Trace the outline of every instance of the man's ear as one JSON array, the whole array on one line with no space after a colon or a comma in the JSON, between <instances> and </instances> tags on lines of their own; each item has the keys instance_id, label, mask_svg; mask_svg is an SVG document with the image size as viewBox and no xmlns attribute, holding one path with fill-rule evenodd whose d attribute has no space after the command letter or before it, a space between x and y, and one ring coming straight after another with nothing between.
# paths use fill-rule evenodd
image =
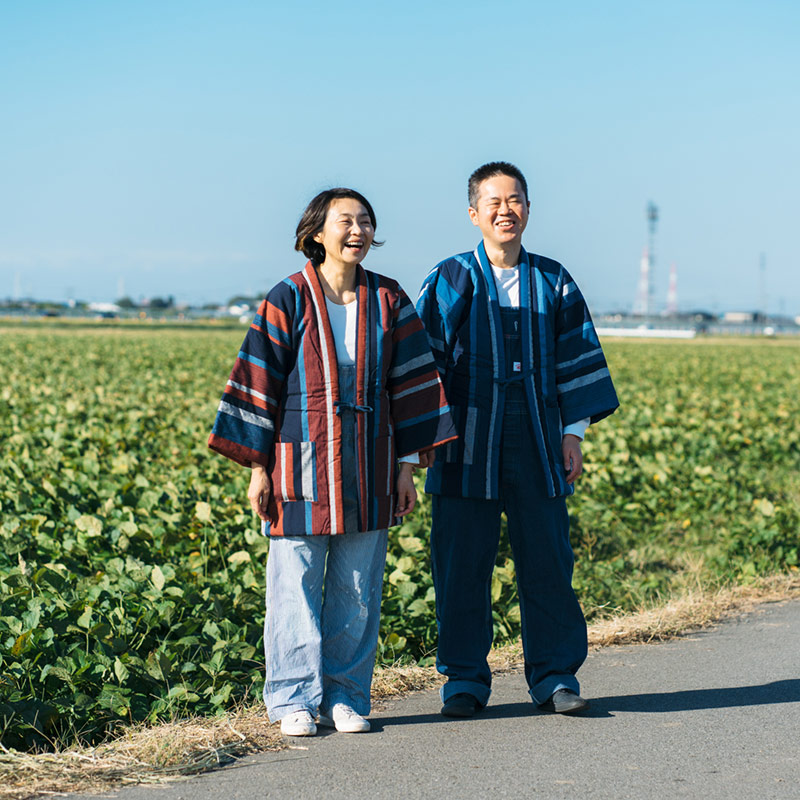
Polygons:
<instances>
[{"instance_id":1,"label":"man's ear","mask_svg":"<svg viewBox=\"0 0 800 800\"><path fill-rule=\"evenodd\" d=\"M478 226L479 224L479 219L477 210L470 206L468 209L468 214L473 225Z\"/></svg>"}]
</instances>

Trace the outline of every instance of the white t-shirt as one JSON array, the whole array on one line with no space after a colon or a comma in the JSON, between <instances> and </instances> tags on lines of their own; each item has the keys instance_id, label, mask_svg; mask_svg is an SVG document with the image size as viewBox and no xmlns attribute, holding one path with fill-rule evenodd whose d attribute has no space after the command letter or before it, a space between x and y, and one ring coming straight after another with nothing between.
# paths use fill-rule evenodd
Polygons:
<instances>
[{"instance_id":1,"label":"white t-shirt","mask_svg":"<svg viewBox=\"0 0 800 800\"><path fill-rule=\"evenodd\" d=\"M336 350L338 365L354 365L356 354L357 322L357 300L344 304L337 304L326 297L326 303ZM412 454L399 459L400 461L415 464L419 464L419 458L417 454Z\"/></svg>"},{"instance_id":2,"label":"white t-shirt","mask_svg":"<svg viewBox=\"0 0 800 800\"><path fill-rule=\"evenodd\" d=\"M519 265L512 268L502 268L492 265L498 296L499 306L507 308L520 308L520 282ZM590 423L590 418L585 418L574 423L563 427L563 434L572 434L577 436L582 440Z\"/></svg>"},{"instance_id":3,"label":"white t-shirt","mask_svg":"<svg viewBox=\"0 0 800 800\"><path fill-rule=\"evenodd\" d=\"M336 349L337 358L339 365L354 365L356 354L357 319L357 301L354 300L346 304L337 304L326 297L326 303Z\"/></svg>"},{"instance_id":4,"label":"white t-shirt","mask_svg":"<svg viewBox=\"0 0 800 800\"><path fill-rule=\"evenodd\" d=\"M492 265L492 269L498 294L499 303L501 307L519 308L520 304L519 291L519 287L520 279L518 266L511 268L500 268Z\"/></svg>"}]
</instances>

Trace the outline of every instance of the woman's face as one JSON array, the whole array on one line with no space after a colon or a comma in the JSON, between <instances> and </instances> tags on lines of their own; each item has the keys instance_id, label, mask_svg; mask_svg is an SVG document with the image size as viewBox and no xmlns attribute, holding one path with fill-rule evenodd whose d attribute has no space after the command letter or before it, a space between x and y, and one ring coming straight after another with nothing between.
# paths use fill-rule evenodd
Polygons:
<instances>
[{"instance_id":1,"label":"woman's face","mask_svg":"<svg viewBox=\"0 0 800 800\"><path fill-rule=\"evenodd\" d=\"M326 254L325 263L336 262L346 266L355 266L363 260L373 241L375 231L367 211L361 203L352 198L340 198L331 202L325 220L323 229L314 236L315 241L323 245Z\"/></svg>"}]
</instances>

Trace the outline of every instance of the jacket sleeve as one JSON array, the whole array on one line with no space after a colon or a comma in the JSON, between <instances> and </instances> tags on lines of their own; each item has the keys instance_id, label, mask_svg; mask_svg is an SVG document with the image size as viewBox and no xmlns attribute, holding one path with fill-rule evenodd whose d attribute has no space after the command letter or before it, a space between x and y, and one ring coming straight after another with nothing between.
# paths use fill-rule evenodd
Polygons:
<instances>
[{"instance_id":1,"label":"jacket sleeve","mask_svg":"<svg viewBox=\"0 0 800 800\"><path fill-rule=\"evenodd\" d=\"M606 361L586 303L579 289L566 270L562 269L557 291L555 310L555 366L558 401L564 426L588 417L594 423L613 413L619 404Z\"/></svg>"},{"instance_id":2,"label":"jacket sleeve","mask_svg":"<svg viewBox=\"0 0 800 800\"><path fill-rule=\"evenodd\" d=\"M456 434L443 388L424 328L408 296L400 289L393 309L392 332L392 357L388 375L387 385L395 434L396 452L400 457L443 444L455 438Z\"/></svg>"},{"instance_id":3,"label":"jacket sleeve","mask_svg":"<svg viewBox=\"0 0 800 800\"><path fill-rule=\"evenodd\" d=\"M210 448L246 467L253 462L269 466L285 378L293 366L295 355L292 324L295 311L294 293L290 285L284 282L273 289L261 304L247 333L225 388L208 444Z\"/></svg>"},{"instance_id":4,"label":"jacket sleeve","mask_svg":"<svg viewBox=\"0 0 800 800\"><path fill-rule=\"evenodd\" d=\"M424 326L428 340L440 377L444 377L449 359L455 343L457 330L471 294L472 284L465 279L467 274L462 270L456 275L449 267L449 262L442 262L430 272L423 283L417 303L417 312Z\"/></svg>"}]
</instances>

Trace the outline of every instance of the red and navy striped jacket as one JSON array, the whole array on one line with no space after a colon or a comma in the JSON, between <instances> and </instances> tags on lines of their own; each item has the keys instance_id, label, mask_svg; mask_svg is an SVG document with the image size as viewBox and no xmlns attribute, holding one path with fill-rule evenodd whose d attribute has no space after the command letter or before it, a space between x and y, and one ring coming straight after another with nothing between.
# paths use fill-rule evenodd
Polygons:
<instances>
[{"instance_id":1,"label":"red and navy striped jacket","mask_svg":"<svg viewBox=\"0 0 800 800\"><path fill-rule=\"evenodd\" d=\"M357 267L356 405L362 413L357 413L357 475L342 475L341 417L335 412L339 397L336 349L323 292L315 267L309 261L304 270L289 277L269 291L248 331L228 381L209 441L209 447L243 465L264 464L271 478L272 492L268 509L270 535L338 534L344 532L342 481L357 481L360 531L380 529L394 524L396 458L449 442L456 434L426 335L412 303L396 281Z\"/></svg>"}]
</instances>

